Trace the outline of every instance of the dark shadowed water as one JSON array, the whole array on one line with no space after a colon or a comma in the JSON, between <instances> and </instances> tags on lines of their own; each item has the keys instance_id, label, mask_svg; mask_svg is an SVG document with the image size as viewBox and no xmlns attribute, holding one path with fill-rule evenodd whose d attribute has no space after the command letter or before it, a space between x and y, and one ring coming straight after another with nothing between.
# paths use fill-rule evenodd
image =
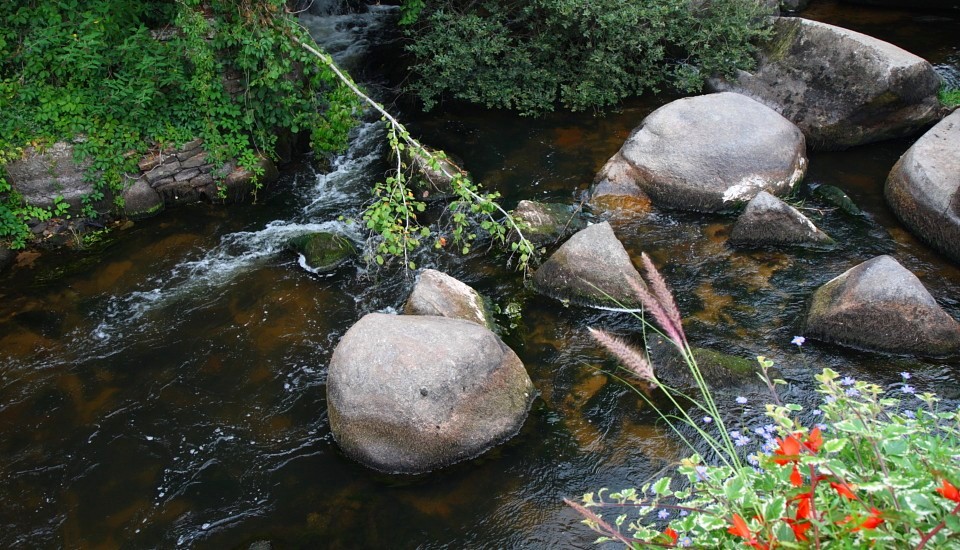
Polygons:
<instances>
[{"instance_id":1,"label":"dark shadowed water","mask_svg":"<svg viewBox=\"0 0 960 550\"><path fill-rule=\"evenodd\" d=\"M446 271L482 291L504 312L515 308L520 315L499 314L504 339L522 358L540 394L520 435L480 458L423 476L393 476L374 473L343 457L329 434L325 398L326 364L342 333L365 312L398 309L412 284L403 274L352 265L327 278L309 274L283 246L288 237L323 228L356 232L346 219L361 211L370 182L383 174L382 130L377 122L358 127L353 147L324 175L307 162L287 170L271 195L259 205L184 208L147 220L77 254L22 254L14 271L0 278L0 547L128 548L245 548L255 541L271 541L274 548L588 548L594 537L560 501L600 487L638 486L687 452L629 389L597 370L612 368L583 330L592 325L637 338L639 325L625 314L565 306L528 292L522 277L505 266L505 255L482 246L466 258L447 252L417 258L418 263ZM790 345L809 297L818 286L861 261L887 253L912 270L953 317L960 318L960 272L906 232L883 203L882 189L887 173L912 140L898 140L837 153L811 153L807 184L831 184L845 190L867 214L857 218L809 199L802 208L841 245L834 251L735 251L725 243L734 218L668 212L610 221L632 255L648 252L674 288L694 345L750 358L762 354L776 360L790 400L811 404L812 374L827 365L849 375L891 385L908 369L917 388L954 396L960 363L856 352L808 341L802 350ZM471 109L404 115L415 135L464 159L477 180L503 193L508 206L523 198L577 204L596 171L645 115L671 98L632 101L608 116L558 114L535 120ZM956 16L844 8L815 0L809 16L873 34L929 58L946 78L960 83L960 22ZM360 16L306 17L305 22L346 64L362 59L388 9ZM721 390L722 406L747 426L764 423L757 411L764 394L758 385ZM751 399L746 407L731 404L738 393Z\"/></svg>"}]
</instances>

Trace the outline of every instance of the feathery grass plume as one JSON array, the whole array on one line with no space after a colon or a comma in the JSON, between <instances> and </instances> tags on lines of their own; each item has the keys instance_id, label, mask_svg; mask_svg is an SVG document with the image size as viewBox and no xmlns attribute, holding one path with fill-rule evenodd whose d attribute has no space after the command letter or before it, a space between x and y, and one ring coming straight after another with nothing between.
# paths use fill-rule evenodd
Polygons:
<instances>
[{"instance_id":1,"label":"feathery grass plume","mask_svg":"<svg viewBox=\"0 0 960 550\"><path fill-rule=\"evenodd\" d=\"M641 254L641 260L648 284L657 300L662 307L673 329L680 336L682 343L686 344L686 339L682 324L682 318L672 293L661 275L647 254L645 252Z\"/></svg>"},{"instance_id":2,"label":"feathery grass plume","mask_svg":"<svg viewBox=\"0 0 960 550\"><path fill-rule=\"evenodd\" d=\"M614 337L603 331L598 329L588 328L591 335L595 340L639 378L657 388L658 384L654 373L652 365L645 355L637 351L631 346L618 338Z\"/></svg>"},{"instance_id":3,"label":"feathery grass plume","mask_svg":"<svg viewBox=\"0 0 960 550\"><path fill-rule=\"evenodd\" d=\"M685 338L682 333L678 333L665 309L650 291L634 279L628 277L627 281L638 298L644 309L650 312L666 334L666 335L683 353Z\"/></svg>"}]
</instances>

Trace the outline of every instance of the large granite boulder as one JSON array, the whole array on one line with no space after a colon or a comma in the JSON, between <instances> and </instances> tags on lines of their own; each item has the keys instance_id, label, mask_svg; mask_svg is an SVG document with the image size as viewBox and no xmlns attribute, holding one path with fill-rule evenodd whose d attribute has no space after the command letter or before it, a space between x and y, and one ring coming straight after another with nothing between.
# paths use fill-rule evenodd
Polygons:
<instances>
[{"instance_id":1,"label":"large granite boulder","mask_svg":"<svg viewBox=\"0 0 960 550\"><path fill-rule=\"evenodd\" d=\"M553 244L565 238L586 227L586 223L582 216L569 205L557 203L542 203L534 201L521 200L511 214L527 226L523 231L523 236L536 245L548 245ZM508 235L508 240L512 242L518 240L516 232L512 230Z\"/></svg>"},{"instance_id":2,"label":"large granite boulder","mask_svg":"<svg viewBox=\"0 0 960 550\"><path fill-rule=\"evenodd\" d=\"M536 391L517 355L489 330L473 322L434 316L400 316L372 313L360 319L343 337L334 351L327 378L327 397L330 425L334 437L346 455L374 469L394 473L421 473L476 456L517 433L525 420Z\"/></svg>"},{"instance_id":3,"label":"large granite boulder","mask_svg":"<svg viewBox=\"0 0 960 550\"><path fill-rule=\"evenodd\" d=\"M460 319L470 321L493 330L495 326L489 310L478 292L466 284L447 274L431 269L424 269L420 274L414 287L403 308L404 313L410 315L426 315Z\"/></svg>"},{"instance_id":4,"label":"large granite boulder","mask_svg":"<svg viewBox=\"0 0 960 550\"><path fill-rule=\"evenodd\" d=\"M885 197L892 210L911 231L955 262L960 262L960 184L960 111L956 111L923 135L899 160L889 174L885 188Z\"/></svg>"},{"instance_id":5,"label":"large granite boulder","mask_svg":"<svg viewBox=\"0 0 960 550\"><path fill-rule=\"evenodd\" d=\"M804 323L804 335L826 341L858 348L896 353L910 353L934 356L953 354L960 350L960 325L942 310L917 277L891 257L883 255L858 265L820 287L815 293Z\"/></svg>"},{"instance_id":6,"label":"large granite boulder","mask_svg":"<svg viewBox=\"0 0 960 550\"><path fill-rule=\"evenodd\" d=\"M756 69L751 72L739 71L734 80L713 79L709 82L714 89L745 94L773 108L800 127L812 149L841 149L861 144L912 134L941 117L941 108L937 96L941 81L930 63L893 45L859 33L820 22L798 18L778 18L774 24L772 38L762 46Z\"/></svg>"},{"instance_id":7,"label":"large granite boulder","mask_svg":"<svg viewBox=\"0 0 960 550\"><path fill-rule=\"evenodd\" d=\"M778 198L762 190L748 204L745 210L739 217L732 230L729 242L737 246L821 245L829 245L833 243L832 239L816 227L809 219L796 209Z\"/></svg>"},{"instance_id":8,"label":"large granite boulder","mask_svg":"<svg viewBox=\"0 0 960 550\"><path fill-rule=\"evenodd\" d=\"M7 174L7 181L22 197L27 204L40 207L51 207L60 198L71 207L71 215L79 212L83 205L82 199L95 191L93 183L85 180L85 173L90 165L89 161L78 163L75 159L74 145L64 142L56 142L48 147L42 148L26 147L21 158L8 162L4 167ZM112 198L106 196L92 205L99 212L104 213L109 211Z\"/></svg>"},{"instance_id":9,"label":"large granite boulder","mask_svg":"<svg viewBox=\"0 0 960 550\"><path fill-rule=\"evenodd\" d=\"M771 109L745 96L732 93L720 93L676 100L656 110L648 116L598 174L591 192L591 202L603 201L607 195L646 197L659 207L706 212L728 211L751 199L762 189L779 196L785 194L804 177L807 163L804 137L797 127Z\"/></svg>"},{"instance_id":10,"label":"large granite boulder","mask_svg":"<svg viewBox=\"0 0 960 550\"><path fill-rule=\"evenodd\" d=\"M533 286L538 292L557 299L565 300L582 305L601 307L640 307L639 301L627 280L632 280L641 286L645 286L623 245L616 237L609 223L603 222L588 227L575 234L558 249L551 256L533 275Z\"/></svg>"}]
</instances>

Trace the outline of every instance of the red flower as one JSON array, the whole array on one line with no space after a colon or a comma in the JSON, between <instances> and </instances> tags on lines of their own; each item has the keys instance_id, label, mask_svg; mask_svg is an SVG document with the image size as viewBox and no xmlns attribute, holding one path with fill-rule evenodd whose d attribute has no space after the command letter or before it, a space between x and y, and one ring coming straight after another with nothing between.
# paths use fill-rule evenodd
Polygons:
<instances>
[{"instance_id":1,"label":"red flower","mask_svg":"<svg viewBox=\"0 0 960 550\"><path fill-rule=\"evenodd\" d=\"M816 454L820 449L822 447L823 441L820 429L819 427L815 427L810 433L804 442L804 446L813 453Z\"/></svg>"},{"instance_id":2,"label":"red flower","mask_svg":"<svg viewBox=\"0 0 960 550\"><path fill-rule=\"evenodd\" d=\"M792 435L791 435L782 440L776 439L780 446L773 452L777 455L782 456L786 458L775 458L774 462L780 465L784 465L788 463L796 461L801 450L801 444L799 440Z\"/></svg>"},{"instance_id":3,"label":"red flower","mask_svg":"<svg viewBox=\"0 0 960 550\"><path fill-rule=\"evenodd\" d=\"M795 516L796 520L804 520L810 517L812 509L812 492L810 493L804 493L795 498L798 500L796 512Z\"/></svg>"},{"instance_id":4,"label":"red flower","mask_svg":"<svg viewBox=\"0 0 960 550\"><path fill-rule=\"evenodd\" d=\"M839 495L851 500L855 500L857 499L856 495L852 491L851 486L845 483L830 482L829 484Z\"/></svg>"},{"instance_id":5,"label":"red flower","mask_svg":"<svg viewBox=\"0 0 960 550\"><path fill-rule=\"evenodd\" d=\"M728 528L728 532L732 534L747 539L743 542L748 546L749 546L757 550L765 550L765 547L760 543L759 543L750 531L745 521L742 517L737 514L734 514L732 519L733 523L732 527Z\"/></svg>"},{"instance_id":6,"label":"red flower","mask_svg":"<svg viewBox=\"0 0 960 550\"><path fill-rule=\"evenodd\" d=\"M960 503L960 490L944 478L942 481L942 486L936 490L937 493L946 498L955 502Z\"/></svg>"},{"instance_id":7,"label":"red flower","mask_svg":"<svg viewBox=\"0 0 960 550\"><path fill-rule=\"evenodd\" d=\"M795 464L790 476L790 480L791 484L795 487L800 487L802 484L802 478L798 468Z\"/></svg>"},{"instance_id":8,"label":"red flower","mask_svg":"<svg viewBox=\"0 0 960 550\"><path fill-rule=\"evenodd\" d=\"M665 535L670 538L673 544L676 544L678 540L678 534L675 530L668 526L663 533Z\"/></svg>"},{"instance_id":9,"label":"red flower","mask_svg":"<svg viewBox=\"0 0 960 550\"><path fill-rule=\"evenodd\" d=\"M860 525L851 531L857 531L863 529L874 529L884 521L880 516L881 512L876 507L871 508L871 512L867 519L863 521Z\"/></svg>"},{"instance_id":10,"label":"red flower","mask_svg":"<svg viewBox=\"0 0 960 550\"><path fill-rule=\"evenodd\" d=\"M801 542L805 542L809 540L805 533L813 526L809 521L800 522L793 520L787 519L787 521L794 533L796 540Z\"/></svg>"}]
</instances>

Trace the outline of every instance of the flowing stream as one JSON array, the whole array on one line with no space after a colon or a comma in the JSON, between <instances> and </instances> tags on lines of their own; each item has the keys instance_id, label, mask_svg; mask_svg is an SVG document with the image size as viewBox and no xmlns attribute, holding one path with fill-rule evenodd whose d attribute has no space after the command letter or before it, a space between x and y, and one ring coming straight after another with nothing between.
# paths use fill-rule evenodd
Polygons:
<instances>
[{"instance_id":1,"label":"flowing stream","mask_svg":"<svg viewBox=\"0 0 960 550\"><path fill-rule=\"evenodd\" d=\"M307 272L284 246L291 236L332 228L363 239L351 220L362 211L371 182L384 174L383 127L376 120L357 127L350 150L320 173L311 158L289 167L262 203L224 208L203 205L169 211L75 254L24 254L0 283L0 546L86 548L243 548L267 540L276 548L589 548L595 537L560 500L600 488L638 486L687 452L631 391L599 370L613 367L583 330L594 325L639 338L640 327L626 314L565 306L531 293L500 252L479 245L466 258L447 250L417 256L417 263L443 270L477 288L496 304L505 342L518 352L540 394L520 435L475 460L421 476L392 476L375 473L343 457L330 435L325 404L325 369L338 338L365 312L398 310L413 282L402 273L371 270L358 262L326 277ZM640 219L614 218L611 223L633 256L648 252L675 290L693 344L748 358L763 354L777 361L787 400L813 404L812 375L826 365L854 377L895 385L900 371L911 371L916 388L956 398L959 362L856 352L809 341L802 349L790 345L809 297L818 286L856 264L879 254L891 254L918 276L949 314L960 320L960 271L907 233L883 203L882 188L888 171L913 140L895 140L838 153L811 153L807 183L838 185L866 212L855 218L810 200L803 208L842 245L836 251L735 251L725 244L734 218L663 212ZM673 98L663 96L630 101L609 116L554 114L535 120L464 107L425 114L401 106L401 117L424 142L463 158L477 181L502 193L507 207L524 198L577 204L595 173L645 115ZM805 16L852 28L895 43L932 61L946 80L960 85L960 17L848 7L817 0ZM349 14L332 1L301 16L317 40L348 68L375 78L370 52L382 46L396 8L373 6L362 14ZM734 423L749 427L764 423L760 410L765 391L758 384L719 390ZM735 395L748 397L748 405L733 405Z\"/></svg>"}]
</instances>

